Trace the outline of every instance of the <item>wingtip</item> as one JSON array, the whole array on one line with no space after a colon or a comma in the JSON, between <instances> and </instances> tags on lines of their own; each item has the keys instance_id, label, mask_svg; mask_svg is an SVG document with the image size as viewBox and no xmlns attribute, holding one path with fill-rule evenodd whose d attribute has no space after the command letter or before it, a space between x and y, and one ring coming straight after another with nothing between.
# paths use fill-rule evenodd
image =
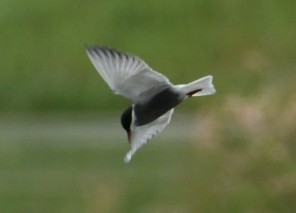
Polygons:
<instances>
[{"instance_id":1,"label":"wingtip","mask_svg":"<svg viewBox=\"0 0 296 213\"><path fill-rule=\"evenodd\" d=\"M92 52L91 51L94 47L94 45L84 44L85 51L88 53Z\"/></svg>"},{"instance_id":2,"label":"wingtip","mask_svg":"<svg viewBox=\"0 0 296 213\"><path fill-rule=\"evenodd\" d=\"M106 47L104 45L90 44L84 44L84 47L87 49L101 48L102 48Z\"/></svg>"},{"instance_id":3,"label":"wingtip","mask_svg":"<svg viewBox=\"0 0 296 213\"><path fill-rule=\"evenodd\" d=\"M90 51L96 48L100 47L102 46L90 44L84 44L85 49L88 51Z\"/></svg>"},{"instance_id":4,"label":"wingtip","mask_svg":"<svg viewBox=\"0 0 296 213\"><path fill-rule=\"evenodd\" d=\"M126 155L124 159L124 161L126 164L130 163L130 162L132 158L132 154L130 150Z\"/></svg>"}]
</instances>

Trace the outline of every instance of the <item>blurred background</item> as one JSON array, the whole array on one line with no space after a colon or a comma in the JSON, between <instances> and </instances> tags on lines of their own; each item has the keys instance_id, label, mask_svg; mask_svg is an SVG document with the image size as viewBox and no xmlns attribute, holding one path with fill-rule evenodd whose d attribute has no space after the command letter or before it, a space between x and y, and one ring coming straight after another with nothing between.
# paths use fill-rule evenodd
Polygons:
<instances>
[{"instance_id":1,"label":"blurred background","mask_svg":"<svg viewBox=\"0 0 296 213\"><path fill-rule=\"evenodd\" d=\"M0 25L1 29L0 98L0 212L296 212L296 89L295 85L296 73L296 2L291 0L259 0L240 1L228 0L216 1L194 0L172 1L164 0L138 1L94 0L78 1L11 0L1 2ZM123 164L123 158L129 147L126 136L119 123L120 112L130 105L130 101L120 96L114 96L107 85L97 73L87 57L84 48L84 44L102 44L135 54L143 58L150 66L164 74L174 83L186 83L209 74L213 74L217 95L191 99L177 107L171 123L166 130L137 153L130 165Z\"/></svg>"}]
</instances>

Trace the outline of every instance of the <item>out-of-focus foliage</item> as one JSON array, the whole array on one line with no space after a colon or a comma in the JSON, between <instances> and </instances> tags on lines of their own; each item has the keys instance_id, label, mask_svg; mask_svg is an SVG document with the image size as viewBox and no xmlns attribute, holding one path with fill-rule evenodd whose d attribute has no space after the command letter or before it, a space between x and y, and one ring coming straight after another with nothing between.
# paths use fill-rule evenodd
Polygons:
<instances>
[{"instance_id":1,"label":"out-of-focus foliage","mask_svg":"<svg viewBox=\"0 0 296 213\"><path fill-rule=\"evenodd\" d=\"M124 99L112 96L110 90L93 68L84 51L84 44L103 44L136 54L142 57L155 69L165 74L175 83L185 83L208 74L213 74L220 97L213 102L220 101L229 94L244 95L251 95L269 85L292 84L292 74L295 78L296 32L295 24L296 16L294 10L295 2L291 0L233 1L195 1L191 0L171 2L167 0L137 1L61 1L54 2L30 0L25 2L13 0L1 2L1 16L0 20L1 34L0 44L1 48L0 110L9 111L87 110L95 110L118 109ZM188 105L189 107L196 106L196 102Z\"/></svg>"},{"instance_id":2,"label":"out-of-focus foliage","mask_svg":"<svg viewBox=\"0 0 296 213\"><path fill-rule=\"evenodd\" d=\"M286 106L284 113L274 116L280 104L269 108L269 102L259 101L250 102L237 97L232 97L222 104L220 111L198 113L185 116L177 114L165 132L156 138L137 153L130 165L124 164L123 158L129 147L124 134L117 124L117 118L108 119L109 115L89 114L68 115L26 116L12 115L0 119L0 166L1 170L0 181L0 212L173 212L294 212L296 208L295 198L296 194L296 174L295 119L296 113L295 102Z\"/></svg>"},{"instance_id":3,"label":"out-of-focus foliage","mask_svg":"<svg viewBox=\"0 0 296 213\"><path fill-rule=\"evenodd\" d=\"M1 30L0 43L1 56L0 75L0 212L296 212L296 145L296 89L295 85L296 73L296 2L291 0L251 0L247 1L221 0L200 0L170 1L166 0L134 1L107 0L103 1L61 1L14 0L1 2L0 23ZM97 73L87 57L84 48L84 44L103 44L141 56L150 66L168 76L173 83L185 83L209 74L213 74L217 95L191 99L179 106L168 128L151 143L139 151L130 165L124 165L122 159L128 147L125 136L118 123L119 111L131 103L123 97L113 96L107 85Z\"/></svg>"}]
</instances>

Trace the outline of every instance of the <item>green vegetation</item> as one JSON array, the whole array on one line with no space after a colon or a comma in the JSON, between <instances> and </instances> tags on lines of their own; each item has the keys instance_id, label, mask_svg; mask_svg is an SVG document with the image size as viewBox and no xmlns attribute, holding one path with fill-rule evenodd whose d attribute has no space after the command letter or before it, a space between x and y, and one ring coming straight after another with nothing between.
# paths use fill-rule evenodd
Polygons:
<instances>
[{"instance_id":1,"label":"green vegetation","mask_svg":"<svg viewBox=\"0 0 296 213\"><path fill-rule=\"evenodd\" d=\"M295 158L295 133L291 131L292 127L276 124L272 117L269 123L265 123L267 114L262 114L262 120L258 121L258 128L254 128L251 121L246 117L250 110L243 109L242 116L224 109L225 117L234 116L226 122L217 114L209 114L188 117L177 114L166 131L138 152L132 162L128 165L124 164L123 158L128 149L123 133L117 126L117 119L110 119L98 114L71 115L54 117L50 116L24 117L14 120L4 120L13 117L8 115L0 124L1 143L0 148L1 161L0 190L0 212L163 212L293 212L295 208L296 181Z\"/></svg>"},{"instance_id":2,"label":"green vegetation","mask_svg":"<svg viewBox=\"0 0 296 213\"><path fill-rule=\"evenodd\" d=\"M54 2L30 0L25 3L15 0L2 2L1 29L1 64L0 93L1 99L0 110L6 111L24 110L28 111L77 110L98 110L121 109L122 99L112 97L110 91L91 65L84 51L84 44L103 44L118 48L141 56L155 69L165 74L175 83L184 83L208 74L214 74L220 101L230 94L250 95L271 84L286 84L292 74L295 78L295 51L296 47L295 36L295 2L291 0L278 1L274 0L252 1L176 1L172 2L167 0L146 2L134 1L125 2L117 1L62 1ZM193 102L189 107L197 107Z\"/></svg>"},{"instance_id":3,"label":"green vegetation","mask_svg":"<svg viewBox=\"0 0 296 213\"><path fill-rule=\"evenodd\" d=\"M0 193L0 212L155 212L294 212L295 208L296 180L295 159L295 133L289 125L284 126L275 122L278 118L269 118L267 113L260 114L260 121L249 120L247 116L251 109L257 111L251 107L242 109L242 115L223 109L225 117L233 117L225 121L217 114L209 114L188 116L176 115L172 123L164 133L140 150L129 165L123 164L123 158L128 149L123 133L117 126L117 119L109 119L99 114L56 117L49 116L23 117L16 120L9 116L2 120L0 131L1 138L0 151L1 158ZM284 117L284 123L289 123L290 117ZM258 127L251 126L253 122L258 123Z\"/></svg>"},{"instance_id":4,"label":"green vegetation","mask_svg":"<svg viewBox=\"0 0 296 213\"><path fill-rule=\"evenodd\" d=\"M173 1L164 0L140 1L43 1L29 0L25 2L14 0L1 2L0 25L1 29L0 102L0 212L296 212L296 150L295 141L296 111L295 62L296 54L295 1L290 0L210 1L197 0ZM92 66L84 51L84 44L103 44L136 54L144 58L150 66L168 76L173 83L185 83L212 73L218 93L214 96L190 100L178 107L176 115L168 129L138 153L130 165L123 164L123 157L128 148L125 136L118 122L119 112L131 103L122 97L115 97Z\"/></svg>"}]
</instances>

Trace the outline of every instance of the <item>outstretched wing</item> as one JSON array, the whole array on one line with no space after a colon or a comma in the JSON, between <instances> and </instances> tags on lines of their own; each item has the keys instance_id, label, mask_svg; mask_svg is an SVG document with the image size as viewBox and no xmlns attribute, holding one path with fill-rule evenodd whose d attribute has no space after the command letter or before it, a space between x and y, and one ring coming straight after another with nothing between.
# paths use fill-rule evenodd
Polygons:
<instances>
[{"instance_id":1,"label":"outstretched wing","mask_svg":"<svg viewBox=\"0 0 296 213\"><path fill-rule=\"evenodd\" d=\"M130 161L132 157L139 148L150 141L153 137L165 129L165 128L169 123L171 119L174 109L171 109L171 110L164 114L154 121L142 126L137 126L132 130L131 147L130 151L127 153L125 159L124 159L126 163L130 162Z\"/></svg>"},{"instance_id":2,"label":"outstretched wing","mask_svg":"<svg viewBox=\"0 0 296 213\"><path fill-rule=\"evenodd\" d=\"M143 60L138 57L112 49L107 47L101 46L91 46L87 48L87 53L91 61L99 73L116 95L117 94L122 95L132 100L136 103L140 103L156 94L160 91L166 88L171 86L171 84L167 78L163 75L159 73L152 70Z\"/></svg>"}]
</instances>

